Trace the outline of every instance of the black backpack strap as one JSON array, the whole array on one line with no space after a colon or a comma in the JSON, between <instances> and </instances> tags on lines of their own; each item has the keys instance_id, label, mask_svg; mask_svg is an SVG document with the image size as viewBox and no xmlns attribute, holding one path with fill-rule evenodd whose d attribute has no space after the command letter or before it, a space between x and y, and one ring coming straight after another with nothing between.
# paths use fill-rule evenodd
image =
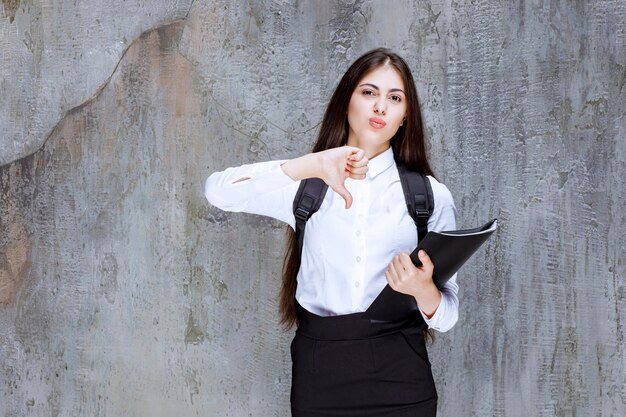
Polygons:
<instances>
[{"instance_id":1,"label":"black backpack strap","mask_svg":"<svg viewBox=\"0 0 626 417\"><path fill-rule=\"evenodd\" d=\"M302 180L293 202L293 208L296 224L295 230L298 241L299 256L301 256L303 247L305 226L308 220L320 207L323 201L328 188L327 184L321 178L311 178Z\"/></svg>"},{"instance_id":2,"label":"black backpack strap","mask_svg":"<svg viewBox=\"0 0 626 417\"><path fill-rule=\"evenodd\" d=\"M404 193L408 211L416 224L418 235L418 242L422 240L428 231L428 220L434 209L434 200L430 181L425 176L413 171L409 171L399 164L398 171ZM320 208L328 188L327 184L319 178L310 178L301 181L293 203L293 209L296 225L295 230L298 241L299 256L301 256L304 239L304 234L306 223L311 216Z\"/></svg>"},{"instance_id":3,"label":"black backpack strap","mask_svg":"<svg viewBox=\"0 0 626 417\"><path fill-rule=\"evenodd\" d=\"M397 165L398 171L404 193L408 211L416 224L418 235L418 242L422 240L428 231L428 220L434 209L434 202L431 184L429 180L426 176L413 171L408 171L404 166Z\"/></svg>"}]
</instances>

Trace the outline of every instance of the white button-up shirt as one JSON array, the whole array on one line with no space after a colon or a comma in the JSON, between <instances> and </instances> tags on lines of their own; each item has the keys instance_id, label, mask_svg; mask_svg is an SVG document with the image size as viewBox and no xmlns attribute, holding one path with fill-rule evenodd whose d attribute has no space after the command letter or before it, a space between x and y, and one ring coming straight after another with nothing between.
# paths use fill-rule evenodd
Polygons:
<instances>
[{"instance_id":1,"label":"white button-up shirt","mask_svg":"<svg viewBox=\"0 0 626 417\"><path fill-rule=\"evenodd\" d=\"M329 188L321 207L307 222L300 268L297 278L296 298L301 306L313 313L324 316L364 312L387 284L384 274L393 257L402 252L412 253L418 243L416 227L408 212L392 150L391 148L369 161L365 180L346 179L345 185L354 198L350 209L345 209L345 202L342 197ZM293 201L300 183L287 176L280 166L285 160L245 165L214 173L205 181L205 195L210 203L223 210L264 215L280 220L295 228ZM428 230L434 231L456 229L456 211L452 197L446 186L429 176L433 191L434 209L428 221ZM443 287L441 302L433 316L429 318L422 314L428 326L442 332L449 330L458 319L458 287L455 274Z\"/></svg>"}]
</instances>

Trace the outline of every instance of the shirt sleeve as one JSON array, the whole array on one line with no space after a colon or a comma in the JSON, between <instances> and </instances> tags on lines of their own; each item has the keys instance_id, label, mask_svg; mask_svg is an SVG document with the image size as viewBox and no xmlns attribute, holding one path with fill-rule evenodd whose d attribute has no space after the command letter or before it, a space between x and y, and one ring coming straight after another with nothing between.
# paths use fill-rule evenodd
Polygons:
<instances>
[{"instance_id":1,"label":"shirt sleeve","mask_svg":"<svg viewBox=\"0 0 626 417\"><path fill-rule=\"evenodd\" d=\"M455 273L445 285L441 292L442 298L438 307L433 316L429 320L422 311L423 318L428 326L440 332L445 332L449 330L454 326L458 319L458 308L459 304L458 295L457 274ZM456 208L451 194L447 187L432 177L428 177L431 183L435 208L428 222L428 230L436 231L451 230L456 230Z\"/></svg>"},{"instance_id":2,"label":"shirt sleeve","mask_svg":"<svg viewBox=\"0 0 626 417\"><path fill-rule=\"evenodd\" d=\"M212 205L226 211L256 214L272 217L288 224L293 228L295 227L295 220L292 209L293 201L299 185L300 181L295 181L285 174L281 167L285 160L280 160L243 165L238 167L232 167L220 172L216 172L210 175L205 182L204 195Z\"/></svg>"}]
</instances>

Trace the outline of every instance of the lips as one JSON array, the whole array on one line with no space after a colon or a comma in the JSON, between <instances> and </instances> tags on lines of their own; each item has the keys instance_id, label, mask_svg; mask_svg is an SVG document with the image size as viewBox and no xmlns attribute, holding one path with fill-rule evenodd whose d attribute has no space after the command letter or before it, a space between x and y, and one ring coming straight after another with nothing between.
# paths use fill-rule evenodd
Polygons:
<instances>
[{"instance_id":1,"label":"lips","mask_svg":"<svg viewBox=\"0 0 626 417\"><path fill-rule=\"evenodd\" d=\"M386 122L381 119L377 118L370 118L369 121L370 126L375 127L373 128L379 129L383 128L386 124Z\"/></svg>"}]
</instances>

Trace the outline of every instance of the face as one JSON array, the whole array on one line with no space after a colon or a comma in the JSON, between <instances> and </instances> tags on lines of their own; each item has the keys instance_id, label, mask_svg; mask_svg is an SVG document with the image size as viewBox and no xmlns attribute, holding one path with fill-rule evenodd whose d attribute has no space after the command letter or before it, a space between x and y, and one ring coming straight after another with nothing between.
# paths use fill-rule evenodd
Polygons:
<instances>
[{"instance_id":1,"label":"face","mask_svg":"<svg viewBox=\"0 0 626 417\"><path fill-rule=\"evenodd\" d=\"M349 103L347 116L349 125L348 145L367 149L372 156L382 152L390 146L390 141L406 117L407 107L404 83L398 71L393 66L383 66L375 69L366 74L357 84Z\"/></svg>"}]
</instances>

